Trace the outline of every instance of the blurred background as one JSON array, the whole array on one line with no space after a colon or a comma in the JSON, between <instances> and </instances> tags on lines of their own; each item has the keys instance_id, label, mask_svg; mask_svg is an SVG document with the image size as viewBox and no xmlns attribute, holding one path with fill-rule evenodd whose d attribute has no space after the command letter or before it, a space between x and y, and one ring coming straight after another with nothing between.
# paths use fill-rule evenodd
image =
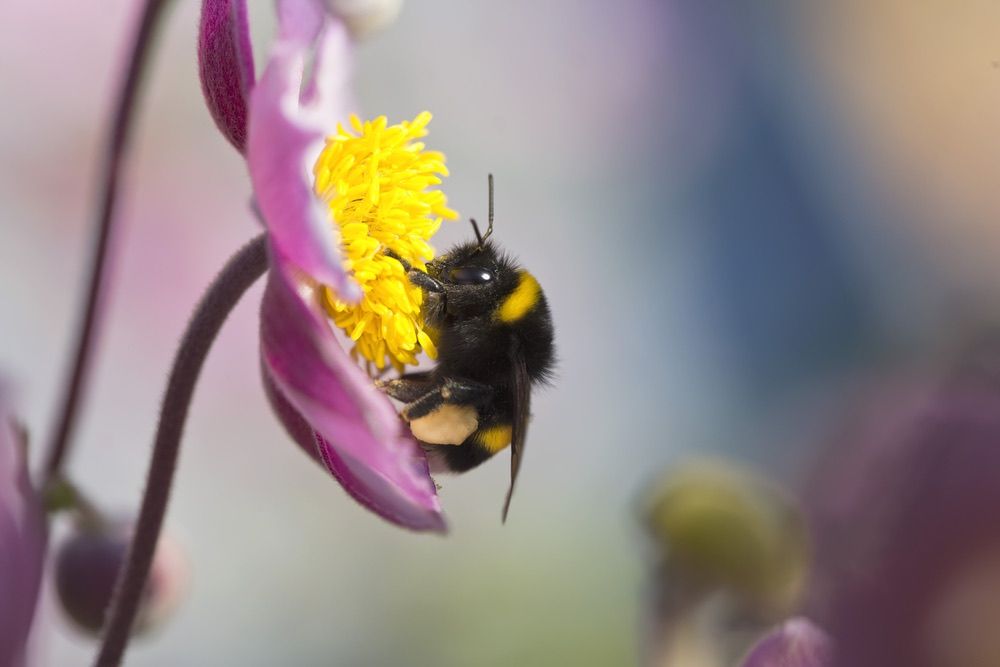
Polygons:
<instances>
[{"instance_id":1,"label":"blurred background","mask_svg":"<svg viewBox=\"0 0 1000 667\"><path fill-rule=\"evenodd\" d=\"M922 364L985 323L1000 304L1000 190L1000 49L990 29L1000 21L1000 6L989 3L866 2L733 4L682 0L451 2L426 0L405 5L397 22L357 50L357 82L364 113L400 121L428 108L435 115L428 144L446 153L452 174L443 188L463 217L485 215L487 171L496 174L496 237L540 277L554 312L560 361L557 384L537 395L526 463L508 525L498 520L509 471L504 456L465 476L438 479L452 532L445 538L410 534L384 524L354 503L289 441L267 407L258 379L256 320L261 288L252 291L223 330L196 394L168 523L189 556L193 573L187 600L157 637L132 644L129 665L625 665L637 661L644 568L635 499L665 467L693 453L732 456L782 479L796 480L828 422L869 378L896 367ZM121 202L121 223L108 316L71 472L101 504L127 515L138 503L164 375L192 305L227 257L259 229L247 209L249 182L241 159L218 133L203 105L195 65L196 1L175 2L155 53ZM0 4L0 155L0 367L18 389L19 408L38 439L46 437L83 289L96 174L110 103L137 2L46 3L10 0ZM95 645L75 632L46 593L34 634L41 665L87 664ZM258 71L274 28L270 2L250 0ZM469 235L466 223L454 223L436 237L439 249Z\"/></svg>"}]
</instances>

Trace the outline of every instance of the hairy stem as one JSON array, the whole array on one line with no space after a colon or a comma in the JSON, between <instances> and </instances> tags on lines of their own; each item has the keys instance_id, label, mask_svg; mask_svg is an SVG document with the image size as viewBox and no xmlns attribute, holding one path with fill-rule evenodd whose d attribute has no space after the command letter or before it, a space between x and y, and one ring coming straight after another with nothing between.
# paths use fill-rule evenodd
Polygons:
<instances>
[{"instance_id":1,"label":"hairy stem","mask_svg":"<svg viewBox=\"0 0 1000 667\"><path fill-rule=\"evenodd\" d=\"M146 0L132 43L127 67L118 92L102 167L98 205L95 212L93 245L86 299L78 329L73 358L64 389L51 438L48 444L44 472L45 480L51 480L59 474L76 424L76 418L91 364L92 354L106 290L108 257L112 242L119 177L123 166L123 155L130 139L140 86L149 59L150 47L155 29L168 0Z\"/></svg>"},{"instance_id":2,"label":"hairy stem","mask_svg":"<svg viewBox=\"0 0 1000 667\"><path fill-rule=\"evenodd\" d=\"M95 664L99 667L112 667L120 664L148 576L167 506L179 452L180 443L193 392L206 356L224 321L244 293L267 269L266 235L262 234L248 244L232 257L206 292L190 320L175 357L163 399L141 508L125 566L119 575L106 620L105 633Z\"/></svg>"}]
</instances>

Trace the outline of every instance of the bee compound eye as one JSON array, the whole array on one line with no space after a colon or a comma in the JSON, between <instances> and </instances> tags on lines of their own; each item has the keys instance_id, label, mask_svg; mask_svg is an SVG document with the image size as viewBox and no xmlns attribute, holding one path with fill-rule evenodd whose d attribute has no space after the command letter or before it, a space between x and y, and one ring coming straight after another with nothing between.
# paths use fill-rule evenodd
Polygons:
<instances>
[{"instance_id":1,"label":"bee compound eye","mask_svg":"<svg viewBox=\"0 0 1000 667\"><path fill-rule=\"evenodd\" d=\"M450 282L461 285L479 285L491 282L494 278L493 273L488 269L476 266L461 266L452 269L449 273Z\"/></svg>"}]
</instances>

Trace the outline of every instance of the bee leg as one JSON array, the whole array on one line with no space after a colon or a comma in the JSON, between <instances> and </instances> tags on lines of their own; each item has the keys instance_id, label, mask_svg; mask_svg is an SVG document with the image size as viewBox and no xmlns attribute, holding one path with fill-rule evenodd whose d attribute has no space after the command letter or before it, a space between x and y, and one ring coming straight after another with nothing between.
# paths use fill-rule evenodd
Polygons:
<instances>
[{"instance_id":1,"label":"bee leg","mask_svg":"<svg viewBox=\"0 0 1000 667\"><path fill-rule=\"evenodd\" d=\"M441 393L447 403L469 404L481 406L493 398L494 390L492 386L470 380L455 378L446 378L441 389Z\"/></svg>"},{"instance_id":2,"label":"bee leg","mask_svg":"<svg viewBox=\"0 0 1000 667\"><path fill-rule=\"evenodd\" d=\"M441 283L426 273L412 268L407 271L407 276L410 282L430 293L442 294L445 290Z\"/></svg>"},{"instance_id":3,"label":"bee leg","mask_svg":"<svg viewBox=\"0 0 1000 667\"><path fill-rule=\"evenodd\" d=\"M476 406L484 404L492 398L493 389L488 385L468 380L449 378L422 396L408 403L401 412L404 419L410 421L426 416L446 404Z\"/></svg>"},{"instance_id":4,"label":"bee leg","mask_svg":"<svg viewBox=\"0 0 1000 667\"><path fill-rule=\"evenodd\" d=\"M488 385L466 380L447 378L432 390L403 408L401 414L410 426L411 433L422 443L428 445L461 445L478 429L482 412L491 403L494 390Z\"/></svg>"},{"instance_id":5,"label":"bee leg","mask_svg":"<svg viewBox=\"0 0 1000 667\"><path fill-rule=\"evenodd\" d=\"M400 379L410 380L416 382L422 382L428 384L432 382L434 373L431 369L426 371L418 371L407 373L400 375Z\"/></svg>"},{"instance_id":6,"label":"bee leg","mask_svg":"<svg viewBox=\"0 0 1000 667\"><path fill-rule=\"evenodd\" d=\"M442 406L445 402L441 394L440 388L436 388L413 400L403 407L400 413L404 420L411 421L425 416Z\"/></svg>"},{"instance_id":7,"label":"bee leg","mask_svg":"<svg viewBox=\"0 0 1000 667\"><path fill-rule=\"evenodd\" d=\"M429 393L433 387L430 373L423 372L403 375L399 378L387 380L375 380L376 387L391 397L405 403L410 403Z\"/></svg>"},{"instance_id":8,"label":"bee leg","mask_svg":"<svg viewBox=\"0 0 1000 667\"><path fill-rule=\"evenodd\" d=\"M396 260L401 264L406 272L413 270L411 264L406 260L401 257L396 253L392 250L388 248L384 248L382 252L386 256Z\"/></svg>"},{"instance_id":9,"label":"bee leg","mask_svg":"<svg viewBox=\"0 0 1000 667\"><path fill-rule=\"evenodd\" d=\"M410 263L403 259L390 249L386 248L383 252L385 255L394 259L402 265L411 283L431 293L443 293L444 289L440 282L435 279L425 272L414 269Z\"/></svg>"}]
</instances>

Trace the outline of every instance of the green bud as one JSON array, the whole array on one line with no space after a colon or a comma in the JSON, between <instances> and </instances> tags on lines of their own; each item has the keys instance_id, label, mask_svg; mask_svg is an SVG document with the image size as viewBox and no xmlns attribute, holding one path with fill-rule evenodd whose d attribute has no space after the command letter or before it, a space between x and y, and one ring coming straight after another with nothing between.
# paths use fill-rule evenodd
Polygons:
<instances>
[{"instance_id":1,"label":"green bud","mask_svg":"<svg viewBox=\"0 0 1000 667\"><path fill-rule=\"evenodd\" d=\"M727 591L752 610L768 614L781 614L790 608L801 594L807 568L808 550L805 524L798 507L780 488L750 471L723 462L697 462L670 470L654 488L646 504L644 520L662 559L665 574L673 583L704 592Z\"/></svg>"}]
</instances>

